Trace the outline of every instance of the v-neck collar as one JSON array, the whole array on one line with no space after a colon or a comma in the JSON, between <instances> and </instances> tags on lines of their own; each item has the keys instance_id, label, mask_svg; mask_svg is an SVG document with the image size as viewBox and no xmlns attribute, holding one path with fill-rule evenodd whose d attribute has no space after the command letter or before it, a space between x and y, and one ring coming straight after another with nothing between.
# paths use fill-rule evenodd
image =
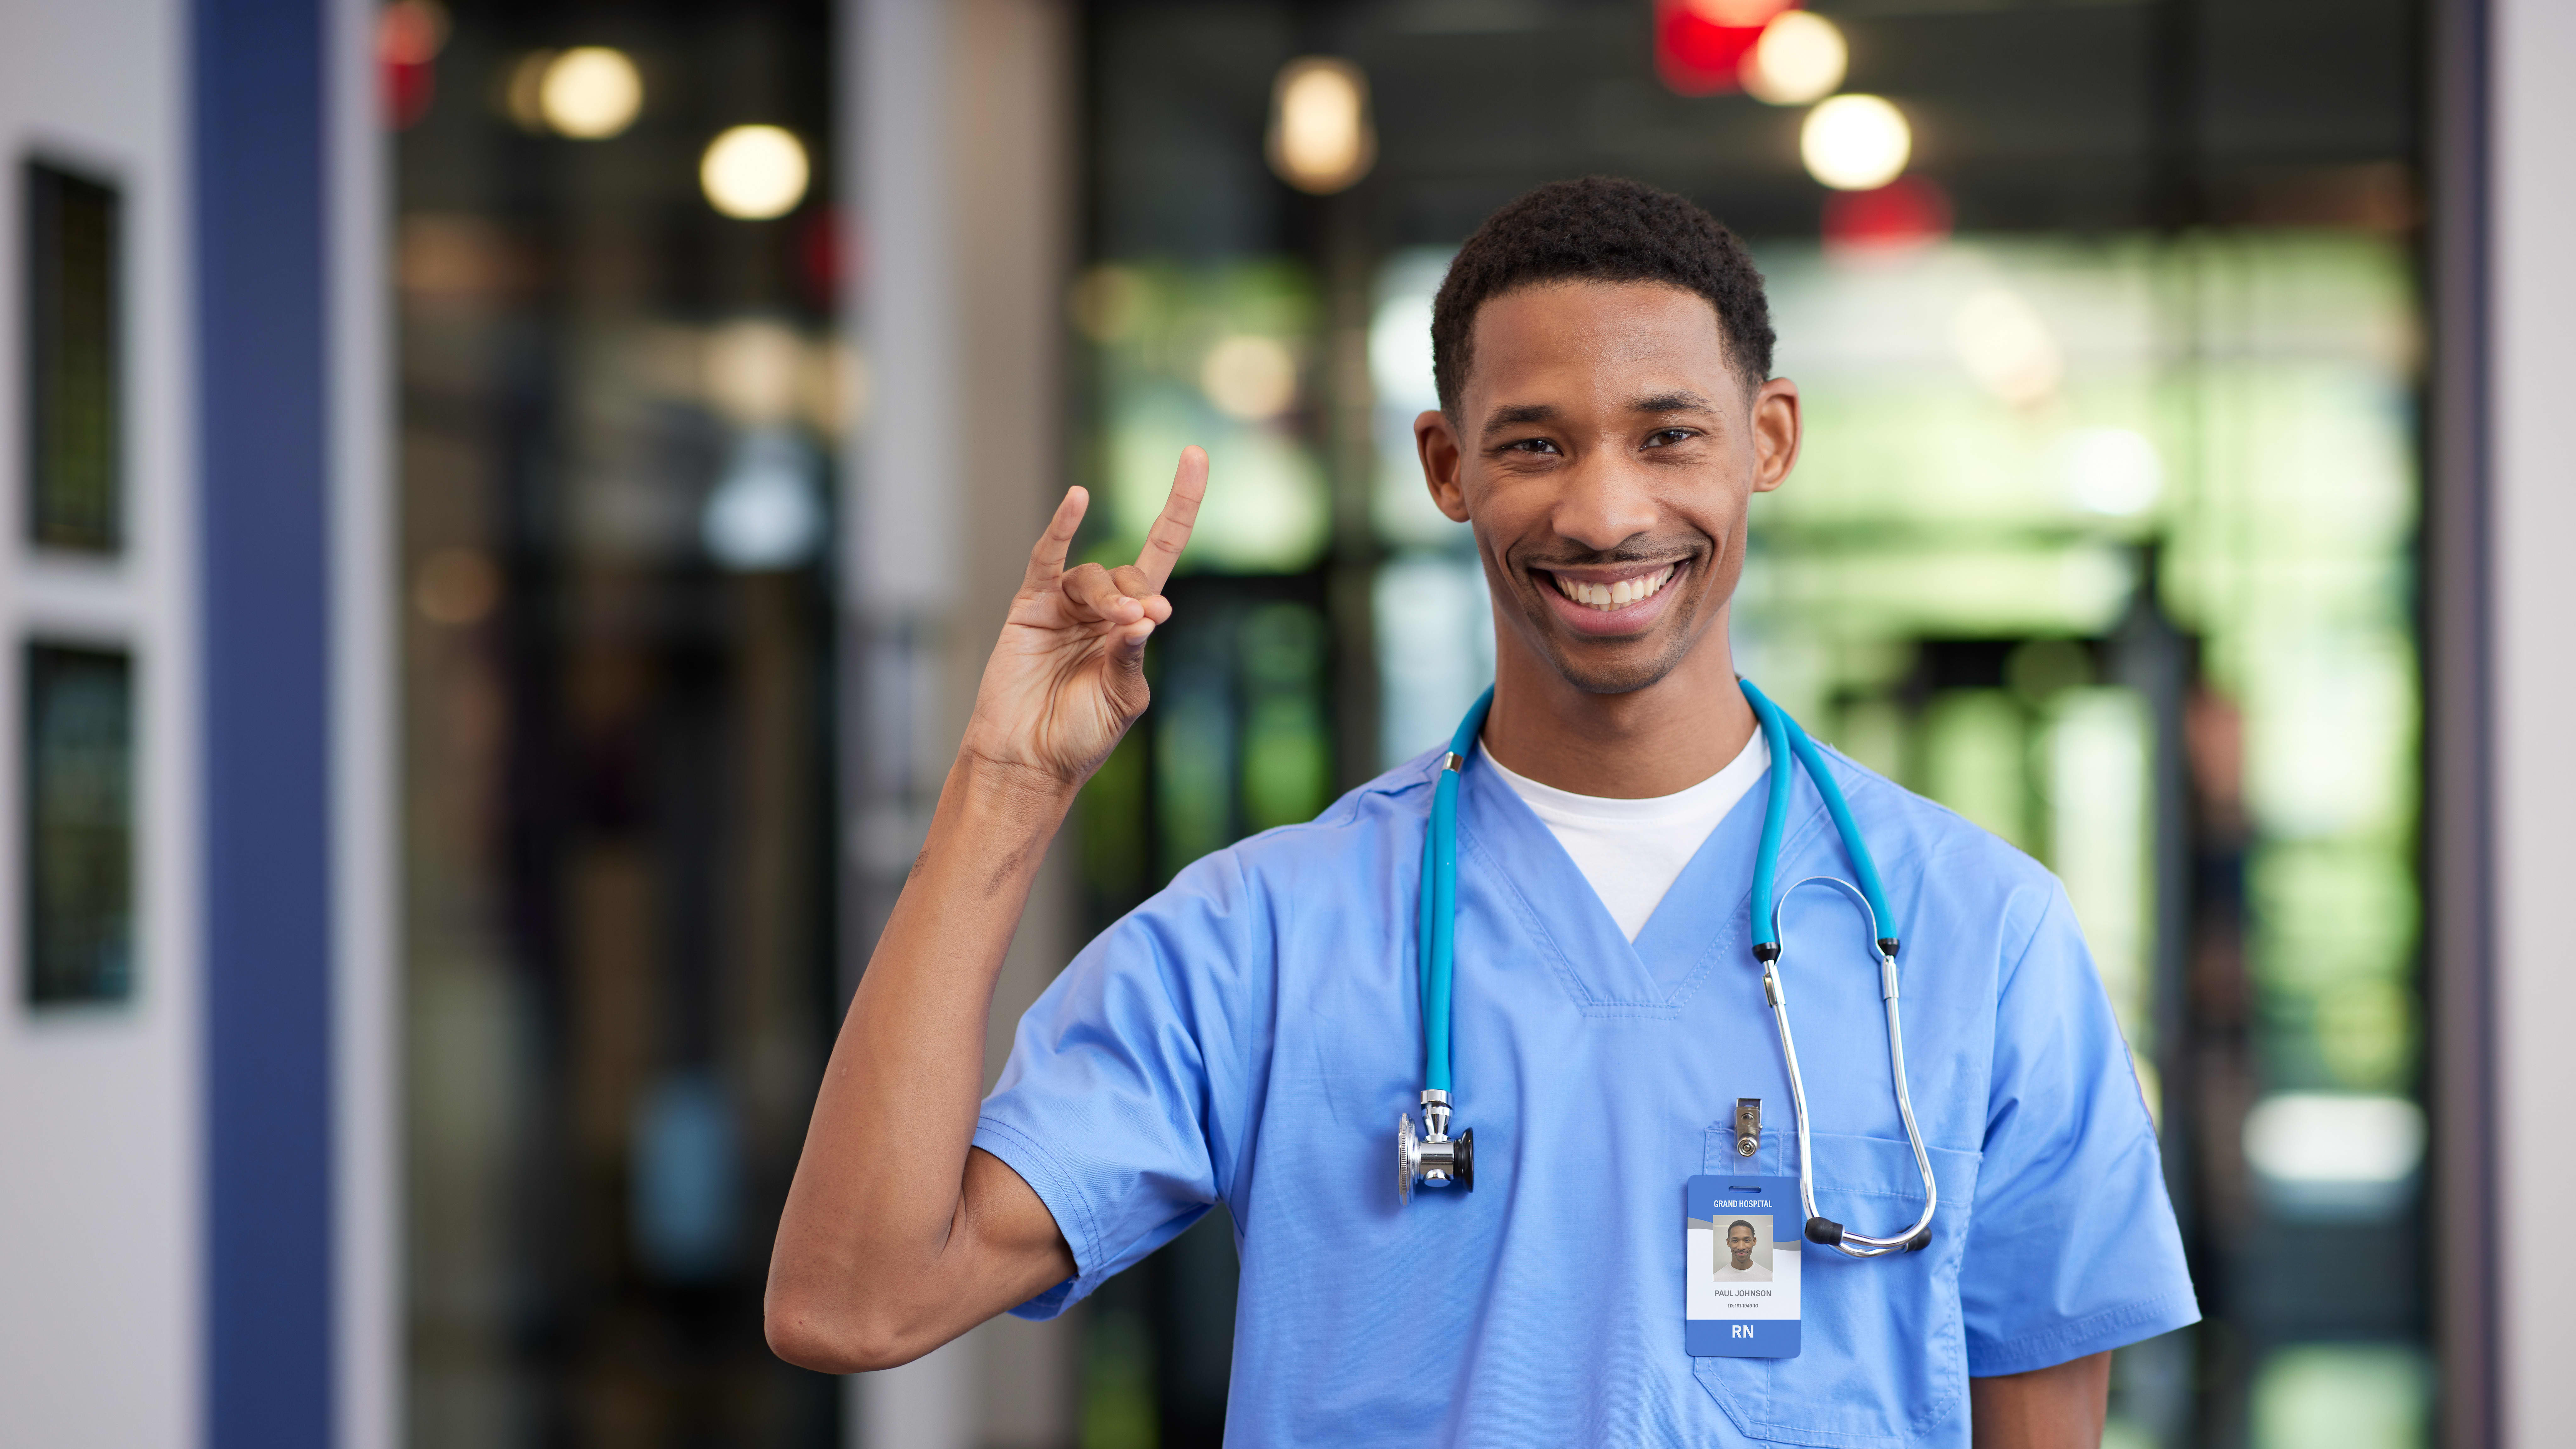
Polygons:
<instances>
[{"instance_id":1,"label":"v-neck collar","mask_svg":"<svg viewBox=\"0 0 2576 1449\"><path fill-rule=\"evenodd\" d=\"M1469 766L1463 773L1460 817L1461 861L1473 861L1476 874L1508 904L1588 1014L1665 1015L1679 1011L1717 961L1748 956L1751 878L1768 792L1768 770L1782 767L1776 758L1703 841L1631 943L1550 829L1493 770ZM1784 860L1805 842L1823 816L1820 800L1811 787L1793 791Z\"/></svg>"}]
</instances>

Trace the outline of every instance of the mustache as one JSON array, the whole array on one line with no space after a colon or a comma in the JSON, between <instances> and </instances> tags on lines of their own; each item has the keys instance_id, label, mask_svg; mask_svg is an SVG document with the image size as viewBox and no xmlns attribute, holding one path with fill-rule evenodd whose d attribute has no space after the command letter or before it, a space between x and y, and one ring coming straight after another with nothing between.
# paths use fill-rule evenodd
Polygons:
<instances>
[{"instance_id":1,"label":"mustache","mask_svg":"<svg viewBox=\"0 0 2576 1449\"><path fill-rule=\"evenodd\" d=\"M1698 557L1706 550L1701 543L1677 544L1669 546L1623 546L1612 550L1543 555L1520 555L1513 561L1521 567L1543 571L1640 565L1680 564Z\"/></svg>"}]
</instances>

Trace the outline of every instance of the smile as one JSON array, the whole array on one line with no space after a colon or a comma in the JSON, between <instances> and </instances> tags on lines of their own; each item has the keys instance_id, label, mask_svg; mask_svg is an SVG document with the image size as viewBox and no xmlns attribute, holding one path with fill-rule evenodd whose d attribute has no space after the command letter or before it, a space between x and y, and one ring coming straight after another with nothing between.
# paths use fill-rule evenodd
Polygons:
<instances>
[{"instance_id":1,"label":"smile","mask_svg":"<svg viewBox=\"0 0 2576 1449\"><path fill-rule=\"evenodd\" d=\"M1550 577L1560 594L1572 602L1602 612L1612 612L1653 597L1673 578L1678 566L1668 565L1626 578L1605 582L1579 580L1551 572Z\"/></svg>"}]
</instances>

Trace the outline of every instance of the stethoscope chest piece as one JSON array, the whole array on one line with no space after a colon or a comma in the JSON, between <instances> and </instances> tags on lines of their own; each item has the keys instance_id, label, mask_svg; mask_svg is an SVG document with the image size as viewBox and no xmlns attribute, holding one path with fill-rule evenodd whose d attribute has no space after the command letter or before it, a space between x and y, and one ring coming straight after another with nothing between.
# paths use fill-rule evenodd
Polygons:
<instances>
[{"instance_id":1,"label":"stethoscope chest piece","mask_svg":"<svg viewBox=\"0 0 2576 1449\"><path fill-rule=\"evenodd\" d=\"M1453 1139L1448 1136L1450 1109L1445 1091L1427 1090L1422 1094L1426 1128L1419 1136L1410 1112L1400 1112L1397 1148L1397 1181L1400 1203L1408 1203L1416 1186L1439 1187L1454 1185L1472 1192L1474 1181L1473 1134L1472 1128Z\"/></svg>"}]
</instances>

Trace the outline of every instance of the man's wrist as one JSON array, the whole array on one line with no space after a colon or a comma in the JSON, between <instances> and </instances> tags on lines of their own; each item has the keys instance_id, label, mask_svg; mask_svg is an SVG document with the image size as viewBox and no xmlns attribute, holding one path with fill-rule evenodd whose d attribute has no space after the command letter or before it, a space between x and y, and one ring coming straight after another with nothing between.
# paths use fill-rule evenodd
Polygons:
<instances>
[{"instance_id":1,"label":"man's wrist","mask_svg":"<svg viewBox=\"0 0 2576 1449\"><path fill-rule=\"evenodd\" d=\"M1052 830L1069 811L1081 785L1037 765L994 757L977 751L970 746L961 749L951 772L960 804L976 815L991 812Z\"/></svg>"}]
</instances>

